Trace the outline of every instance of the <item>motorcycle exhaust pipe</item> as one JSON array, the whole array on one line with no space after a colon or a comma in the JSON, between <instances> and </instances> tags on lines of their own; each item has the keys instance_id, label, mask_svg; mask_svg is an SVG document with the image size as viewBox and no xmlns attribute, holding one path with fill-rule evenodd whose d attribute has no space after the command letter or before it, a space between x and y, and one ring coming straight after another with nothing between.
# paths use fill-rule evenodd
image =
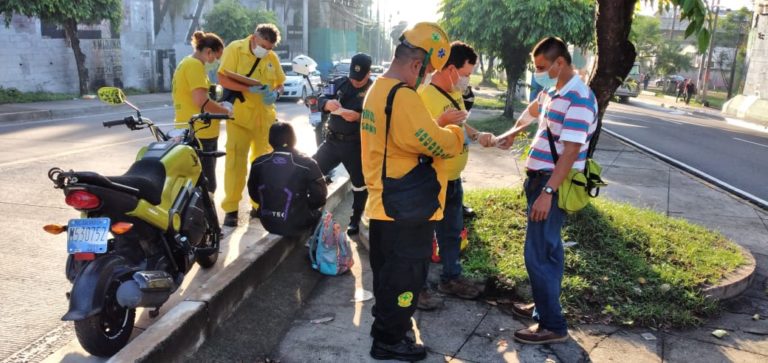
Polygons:
<instances>
[{"instance_id":1,"label":"motorcycle exhaust pipe","mask_svg":"<svg viewBox=\"0 0 768 363\"><path fill-rule=\"evenodd\" d=\"M118 288L116 295L117 301L119 305L125 308L150 307L158 307L165 303L176 288L172 277L166 271L139 271L134 274L132 279L122 283Z\"/></svg>"}]
</instances>

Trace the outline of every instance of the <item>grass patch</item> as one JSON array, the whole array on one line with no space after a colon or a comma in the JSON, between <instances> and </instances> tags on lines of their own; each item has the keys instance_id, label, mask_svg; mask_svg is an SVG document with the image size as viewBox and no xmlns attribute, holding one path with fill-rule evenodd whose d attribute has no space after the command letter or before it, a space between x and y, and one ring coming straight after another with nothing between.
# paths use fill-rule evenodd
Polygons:
<instances>
[{"instance_id":1,"label":"grass patch","mask_svg":"<svg viewBox=\"0 0 768 363\"><path fill-rule=\"evenodd\" d=\"M493 78L482 83L483 76L479 74L470 74L470 84L474 87L480 86L492 88L503 91L506 91L507 87L506 84L506 80L501 79L497 78Z\"/></svg>"},{"instance_id":2,"label":"grass patch","mask_svg":"<svg viewBox=\"0 0 768 363\"><path fill-rule=\"evenodd\" d=\"M561 302L569 319L584 322L618 323L633 326L645 326L661 328L695 326L701 323L703 318L718 312L718 303L701 296L699 292L702 287L716 282L745 261L739 248L720 234L678 219L669 218L658 213L598 198L582 212L569 217L563 235L563 241L576 241L577 245L567 249ZM477 218L469 222L470 242L464 261L465 272L476 277L495 278L505 288L511 288L519 296L526 295L527 276L523 256L526 221L526 203L520 189L472 190L465 195L466 203L475 207Z\"/></svg>"},{"instance_id":3,"label":"grass patch","mask_svg":"<svg viewBox=\"0 0 768 363\"><path fill-rule=\"evenodd\" d=\"M0 87L0 104L15 103L25 103L46 101L69 100L74 98L78 98L78 94L43 92L22 92L15 88L6 88Z\"/></svg>"}]
</instances>

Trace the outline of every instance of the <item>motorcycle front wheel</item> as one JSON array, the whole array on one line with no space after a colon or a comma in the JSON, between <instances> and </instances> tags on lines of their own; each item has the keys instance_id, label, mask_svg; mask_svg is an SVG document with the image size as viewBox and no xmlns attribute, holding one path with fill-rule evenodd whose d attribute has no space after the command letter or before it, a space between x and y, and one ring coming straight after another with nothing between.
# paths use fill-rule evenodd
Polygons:
<instances>
[{"instance_id":1,"label":"motorcycle front wheel","mask_svg":"<svg viewBox=\"0 0 768 363\"><path fill-rule=\"evenodd\" d=\"M215 265L218 259L219 253L218 248L216 251L210 252L196 252L195 257L196 262L203 268L209 268ZM204 248L208 248L216 246L220 246L220 235L210 228L206 232L204 238L197 247Z\"/></svg>"},{"instance_id":2,"label":"motorcycle front wheel","mask_svg":"<svg viewBox=\"0 0 768 363\"><path fill-rule=\"evenodd\" d=\"M135 317L135 309L124 308L119 305L116 298L116 292L119 285L119 281L114 281L105 295L104 305L100 313L85 319L74 322L75 332L79 342L84 349L91 354L102 357L109 357L115 354L127 344L133 330Z\"/></svg>"}]
</instances>

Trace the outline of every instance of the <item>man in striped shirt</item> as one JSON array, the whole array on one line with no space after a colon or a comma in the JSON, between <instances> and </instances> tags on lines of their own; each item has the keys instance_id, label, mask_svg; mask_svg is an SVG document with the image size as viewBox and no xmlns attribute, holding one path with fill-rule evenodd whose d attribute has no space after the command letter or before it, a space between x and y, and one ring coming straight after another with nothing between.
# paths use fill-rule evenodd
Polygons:
<instances>
[{"instance_id":1,"label":"man in striped shirt","mask_svg":"<svg viewBox=\"0 0 768 363\"><path fill-rule=\"evenodd\" d=\"M568 338L567 325L559 303L564 266L564 253L561 236L561 231L565 218L565 212L558 207L557 189L572 169L584 170L589 141L595 131L597 106L594 93L574 72L566 43L558 38L548 36L534 47L532 55L536 70L534 77L543 89L518 120L515 127L497 138L497 146L505 150L511 146L517 133L535 119L539 120L538 130L532 142L526 165L527 178L524 187L528 203L528 220L524 250L525 262L533 293L534 304L515 304L514 313L539 321L539 325L517 331L514 336L520 343L543 344L564 341ZM557 155L553 156L549 140L551 134Z\"/></svg>"}]
</instances>

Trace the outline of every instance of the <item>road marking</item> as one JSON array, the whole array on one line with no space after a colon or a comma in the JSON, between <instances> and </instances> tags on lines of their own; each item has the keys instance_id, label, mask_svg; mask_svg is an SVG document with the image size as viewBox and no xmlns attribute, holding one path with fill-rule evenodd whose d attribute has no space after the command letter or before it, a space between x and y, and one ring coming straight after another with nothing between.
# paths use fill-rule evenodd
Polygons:
<instances>
[{"instance_id":1,"label":"road marking","mask_svg":"<svg viewBox=\"0 0 768 363\"><path fill-rule=\"evenodd\" d=\"M736 140L752 144L760 146L767 148L768 148L768 145L766 145L750 141L738 138L733 138Z\"/></svg>"},{"instance_id":2,"label":"road marking","mask_svg":"<svg viewBox=\"0 0 768 363\"><path fill-rule=\"evenodd\" d=\"M606 124L610 124L620 126L630 127L637 128L647 128L647 126L643 126L632 124L615 121L604 119L604 121L602 121ZM611 117L616 117L614 116L608 116Z\"/></svg>"},{"instance_id":3,"label":"road marking","mask_svg":"<svg viewBox=\"0 0 768 363\"><path fill-rule=\"evenodd\" d=\"M64 121L70 121L74 119L84 118L89 117L106 116L113 115L125 115L127 110L133 112L129 109L121 112L114 111L116 112L102 113L92 114L77 116L73 116L55 119L42 120L32 121L16 121L8 122L0 124L0 128L16 127L30 125L46 123L52 123ZM143 112L147 112L160 110L171 109L172 111L172 107L168 106L163 106L165 107L160 107L144 109L140 110Z\"/></svg>"},{"instance_id":4,"label":"road marking","mask_svg":"<svg viewBox=\"0 0 768 363\"><path fill-rule=\"evenodd\" d=\"M107 144L96 146L92 146L71 150L64 152L56 154L47 155L13 161L12 162L0 163L0 169L9 166L49 159L55 158L63 156L71 155L83 152L97 150L120 145L132 143L143 140L154 139L148 136L149 137L138 138L125 141Z\"/></svg>"},{"instance_id":5,"label":"road marking","mask_svg":"<svg viewBox=\"0 0 768 363\"><path fill-rule=\"evenodd\" d=\"M657 117L648 115L644 116L658 121L665 122L673 123L678 125L682 125L683 123L687 123L687 122L668 120L661 119ZM608 117L614 118L612 117L620 118L633 121L638 121L638 119L636 118L618 115L608 115ZM696 125L696 124L691 123L691 124Z\"/></svg>"},{"instance_id":6,"label":"road marking","mask_svg":"<svg viewBox=\"0 0 768 363\"><path fill-rule=\"evenodd\" d=\"M764 209L768 209L768 201L762 199L754 195L736 187L687 164L657 151L638 142L630 139L617 133L606 129L602 129L607 133L664 161L699 177L722 188L731 193L748 200Z\"/></svg>"}]
</instances>

